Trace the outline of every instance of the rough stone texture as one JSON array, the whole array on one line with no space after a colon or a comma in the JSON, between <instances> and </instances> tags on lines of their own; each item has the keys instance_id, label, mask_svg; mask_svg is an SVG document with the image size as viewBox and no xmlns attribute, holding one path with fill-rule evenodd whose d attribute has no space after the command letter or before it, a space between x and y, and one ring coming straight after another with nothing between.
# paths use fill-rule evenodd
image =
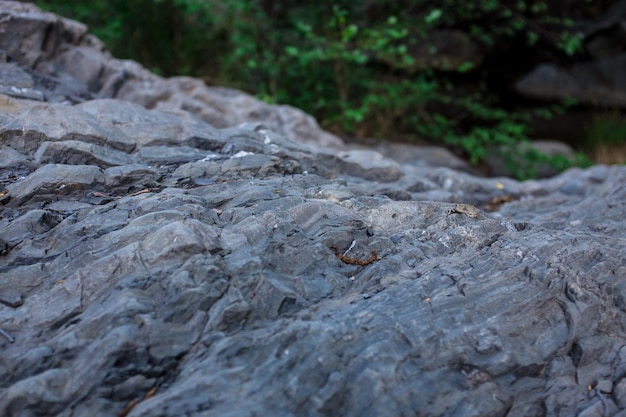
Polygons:
<instances>
[{"instance_id":1,"label":"rough stone texture","mask_svg":"<svg viewBox=\"0 0 626 417\"><path fill-rule=\"evenodd\" d=\"M481 178L452 168L453 160L436 167L431 152L393 161L372 150L327 148L323 138L316 144L253 122L240 127L213 126L175 105L147 106L109 98L78 100L94 94L87 86L107 85L110 60L104 60L98 76L80 71L54 91L74 91L74 101L61 102L49 90L41 89L43 100L27 100L22 95L0 96L0 366L0 416L302 416L585 416L626 414L626 260L626 168L597 166L584 170L570 170L552 179L522 182L504 178ZM38 12L31 6L0 1L1 26L19 19L24 44L1 37L4 47L25 53L17 65L35 78L56 44L45 42L47 52L29 53L41 38L65 30L59 39L91 39L80 25ZM65 48L67 56L107 55L103 50Z\"/></svg>"},{"instance_id":2,"label":"rough stone texture","mask_svg":"<svg viewBox=\"0 0 626 417\"><path fill-rule=\"evenodd\" d=\"M88 33L85 25L47 13L42 12L33 4L3 0L0 9L0 51L24 68L16 69L15 65L0 64L0 74L4 80L0 84L0 93L18 97L59 102L68 101L76 103L95 97L119 98L138 103L147 108L180 109L191 113L218 128L229 127L251 122L262 122L267 128L297 140L340 149L344 148L343 142L338 138L322 130L314 119L300 110L286 105L274 106L266 104L240 91L218 87L209 87L200 80L184 77L164 79L151 73L134 62L113 59L98 39ZM32 71L36 72L37 83L28 75Z\"/></svg>"},{"instance_id":3,"label":"rough stone texture","mask_svg":"<svg viewBox=\"0 0 626 417\"><path fill-rule=\"evenodd\" d=\"M117 92L116 97L135 102L149 108L179 109L192 112L206 122L220 128L234 126L244 123L259 122L271 129L286 136L295 138L302 142L308 142L341 149L345 147L340 139L320 129L315 120L300 110L286 105L272 106L240 91L222 87L207 87L203 81L187 77L173 77L165 81L150 75L133 82L128 82Z\"/></svg>"}]
</instances>

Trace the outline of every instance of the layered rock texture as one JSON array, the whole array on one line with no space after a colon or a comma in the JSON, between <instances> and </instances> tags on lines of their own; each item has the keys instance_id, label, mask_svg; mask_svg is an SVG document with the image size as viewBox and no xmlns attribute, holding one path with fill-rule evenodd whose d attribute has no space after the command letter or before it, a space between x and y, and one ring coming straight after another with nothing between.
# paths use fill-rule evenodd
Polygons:
<instances>
[{"instance_id":1,"label":"layered rock texture","mask_svg":"<svg viewBox=\"0 0 626 417\"><path fill-rule=\"evenodd\" d=\"M132 62L117 61L108 55L82 25L40 11L31 5L0 1L0 44L7 62L0 64L0 196L0 416L545 416L626 416L626 168L600 166L567 172L547 180L522 182L472 176L459 162L430 150L395 148L396 160L369 149L350 149L297 109L265 105L238 91L209 87L194 79L160 79Z\"/></svg>"}]
</instances>

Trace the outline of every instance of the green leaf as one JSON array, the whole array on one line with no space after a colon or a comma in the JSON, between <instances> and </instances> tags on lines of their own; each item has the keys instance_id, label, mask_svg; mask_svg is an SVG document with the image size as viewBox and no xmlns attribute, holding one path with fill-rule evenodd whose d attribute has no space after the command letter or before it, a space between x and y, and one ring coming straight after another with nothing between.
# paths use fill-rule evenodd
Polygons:
<instances>
[{"instance_id":1,"label":"green leaf","mask_svg":"<svg viewBox=\"0 0 626 417\"><path fill-rule=\"evenodd\" d=\"M539 38L539 36L536 32L532 32L532 31L527 33L527 43L529 46L533 46L534 45L538 42Z\"/></svg>"},{"instance_id":2,"label":"green leaf","mask_svg":"<svg viewBox=\"0 0 626 417\"><path fill-rule=\"evenodd\" d=\"M312 27L309 25L299 21L297 22L296 23L296 28L300 31L307 34L312 32Z\"/></svg>"},{"instance_id":3,"label":"green leaf","mask_svg":"<svg viewBox=\"0 0 626 417\"><path fill-rule=\"evenodd\" d=\"M353 56L353 58L354 62L360 65L365 64L367 61L368 60L366 55L361 52L357 50L358 51L354 51Z\"/></svg>"},{"instance_id":4,"label":"green leaf","mask_svg":"<svg viewBox=\"0 0 626 417\"><path fill-rule=\"evenodd\" d=\"M544 2L535 2L531 7L531 12L535 14L538 14L547 10L547 4Z\"/></svg>"},{"instance_id":5,"label":"green leaf","mask_svg":"<svg viewBox=\"0 0 626 417\"><path fill-rule=\"evenodd\" d=\"M464 73L470 71L472 68L473 70L474 65L473 63L468 61L461 64L457 67L457 71L460 73Z\"/></svg>"},{"instance_id":6,"label":"green leaf","mask_svg":"<svg viewBox=\"0 0 626 417\"><path fill-rule=\"evenodd\" d=\"M575 34L571 34L567 32L562 32L559 38L558 44L559 48L565 52L569 56L571 56L582 50L584 36L579 33Z\"/></svg>"},{"instance_id":7,"label":"green leaf","mask_svg":"<svg viewBox=\"0 0 626 417\"><path fill-rule=\"evenodd\" d=\"M299 55L299 51L297 47L289 45L291 46L285 46L285 53L290 56L297 56Z\"/></svg>"},{"instance_id":8,"label":"green leaf","mask_svg":"<svg viewBox=\"0 0 626 417\"><path fill-rule=\"evenodd\" d=\"M358 30L358 26L351 24L344 29L342 35L342 39L344 42L352 39L357 34Z\"/></svg>"},{"instance_id":9,"label":"green leaf","mask_svg":"<svg viewBox=\"0 0 626 417\"><path fill-rule=\"evenodd\" d=\"M443 13L441 9L434 9L430 11L430 12L424 19L427 24L431 24L438 20L441 17Z\"/></svg>"}]
</instances>

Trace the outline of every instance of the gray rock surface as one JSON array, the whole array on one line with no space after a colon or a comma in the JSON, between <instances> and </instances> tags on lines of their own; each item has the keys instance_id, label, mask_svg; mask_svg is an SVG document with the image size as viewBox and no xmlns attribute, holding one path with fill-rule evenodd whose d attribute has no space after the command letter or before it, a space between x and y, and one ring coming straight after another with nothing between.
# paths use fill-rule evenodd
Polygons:
<instances>
[{"instance_id":1,"label":"gray rock surface","mask_svg":"<svg viewBox=\"0 0 626 417\"><path fill-rule=\"evenodd\" d=\"M605 58L579 64L567 69L551 64L545 63L538 66L517 82L516 89L525 96L549 100L554 99L565 99L572 98L582 103L597 106L605 106L619 108L626 108L626 80L623 69L626 68L626 54L621 54L617 56Z\"/></svg>"},{"instance_id":2,"label":"gray rock surface","mask_svg":"<svg viewBox=\"0 0 626 417\"><path fill-rule=\"evenodd\" d=\"M344 148L343 142L338 138L322 130L314 119L300 110L286 105L274 106L264 103L241 91L219 87L209 87L200 80L185 77L161 78L133 62L113 59L99 39L89 34L85 25L41 11L33 4L14 1L1 1L0 10L0 51L21 67L0 62L0 93L16 97L55 102L69 102L78 103L90 98L118 98L137 103L147 108L179 109L193 113L197 117L219 128L236 126L243 123L260 122L272 130L297 140L340 149Z\"/></svg>"},{"instance_id":3,"label":"gray rock surface","mask_svg":"<svg viewBox=\"0 0 626 417\"><path fill-rule=\"evenodd\" d=\"M143 105L112 98L96 98L98 86L111 85L111 65L139 68L136 64L102 60L98 78L84 68L52 91L41 88L42 100L30 100L18 94L0 96L0 416L382 416L521 416L624 415L626 411L626 260L626 168L601 166L569 171L551 179L523 182L502 178L482 178L448 167L416 162L417 155L393 161L372 150L330 148L317 132L318 143L257 122L278 109L236 128L229 122L210 124L175 104ZM8 56L34 78L47 76L45 61L59 54L28 49L60 30L81 49L64 48L63 56L107 56L81 26L38 11L32 6L0 1L0 25L23 24L22 43L1 37ZM154 84L134 94L156 94L160 88ZM57 100L59 91L74 91L73 99Z\"/></svg>"}]
</instances>

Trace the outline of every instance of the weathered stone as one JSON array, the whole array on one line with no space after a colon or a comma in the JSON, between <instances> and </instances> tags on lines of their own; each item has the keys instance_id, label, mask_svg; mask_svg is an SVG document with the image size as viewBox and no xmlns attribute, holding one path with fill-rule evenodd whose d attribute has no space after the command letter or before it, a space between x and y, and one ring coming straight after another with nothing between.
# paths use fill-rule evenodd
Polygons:
<instances>
[{"instance_id":1,"label":"weathered stone","mask_svg":"<svg viewBox=\"0 0 626 417\"><path fill-rule=\"evenodd\" d=\"M13 289L9 288L0 290L0 303L13 308L17 308L23 304L23 294Z\"/></svg>"},{"instance_id":2,"label":"weathered stone","mask_svg":"<svg viewBox=\"0 0 626 417\"><path fill-rule=\"evenodd\" d=\"M61 219L46 210L32 210L0 229L0 236L6 236L6 243L13 246L26 239L31 239L40 234L47 232L59 223Z\"/></svg>"},{"instance_id":3,"label":"weathered stone","mask_svg":"<svg viewBox=\"0 0 626 417\"><path fill-rule=\"evenodd\" d=\"M58 199L62 196L70 195L78 191L85 191L90 188L103 183L104 177L102 170L97 167L82 165L71 165L52 164L43 166L24 179L7 186L8 194L11 198L10 204L14 206L18 206L29 201L36 202L54 201Z\"/></svg>"},{"instance_id":4,"label":"weathered stone","mask_svg":"<svg viewBox=\"0 0 626 417\"><path fill-rule=\"evenodd\" d=\"M622 108L626 106L626 79L621 71L616 71L616 68L624 68L626 64L626 55L622 54L615 57L606 58L587 63L582 63L568 70L556 66L552 64L541 64L530 73L518 81L516 88L521 94L531 97L546 99L556 99L573 98L583 103L594 105L601 105Z\"/></svg>"},{"instance_id":5,"label":"weathered stone","mask_svg":"<svg viewBox=\"0 0 626 417\"><path fill-rule=\"evenodd\" d=\"M214 155L213 153L189 147L183 146L176 147L172 146L143 146L138 152L138 157L142 160L150 163L169 164L177 164L201 160L207 158L207 159Z\"/></svg>"},{"instance_id":6,"label":"weathered stone","mask_svg":"<svg viewBox=\"0 0 626 417\"><path fill-rule=\"evenodd\" d=\"M243 123L259 121L268 128L288 137L307 143L315 143L326 147L343 148L344 146L340 139L320 129L315 120L298 109L286 105L276 106L268 105L248 94L236 90L220 87L208 87L203 81L186 77L176 77L166 80L162 80L152 77L137 82L128 82L120 90L116 97L138 103L148 108L182 109L190 111L209 124L221 128L236 126Z\"/></svg>"},{"instance_id":7,"label":"weathered stone","mask_svg":"<svg viewBox=\"0 0 626 417\"><path fill-rule=\"evenodd\" d=\"M170 111L149 111L139 105L121 100L107 99L103 100L92 100L79 104L75 107L92 116L100 123L115 129L123 137L132 137L133 148L121 150L127 151L146 146L175 145L194 145L203 149L213 149L217 147L221 148L223 144L214 128L193 118Z\"/></svg>"},{"instance_id":8,"label":"weathered stone","mask_svg":"<svg viewBox=\"0 0 626 417\"><path fill-rule=\"evenodd\" d=\"M5 146L0 146L0 191L4 190L6 185L16 181L16 180L29 174L36 169L37 165L23 154ZM4 198L0 197L0 201Z\"/></svg>"},{"instance_id":9,"label":"weathered stone","mask_svg":"<svg viewBox=\"0 0 626 417\"><path fill-rule=\"evenodd\" d=\"M0 128L2 132L0 137L5 145L17 151L31 154L35 152L42 142L49 141L78 140L98 145L106 146L124 151L131 151L136 145L135 140L128 137L114 125L109 127L107 131L101 129L96 118L92 117L77 107L60 104L52 104L17 100L2 96L0 100Z\"/></svg>"},{"instance_id":10,"label":"weathered stone","mask_svg":"<svg viewBox=\"0 0 626 417\"><path fill-rule=\"evenodd\" d=\"M129 77L116 92L142 98L150 109L118 99L87 100L79 104L56 104L47 90L42 103L0 96L0 164L11 172L0 179L9 192L0 196L0 327L10 338L0 333L0 415L119 415L127 410L129 416L341 415L352 416L450 415L585 416L623 413L626 370L625 232L626 168L601 166L570 170L553 178L523 182L505 178L482 178L429 160L420 162L419 153L406 150L393 155L362 148L335 150L297 142L298 114L258 103L232 90L218 91L232 102L250 105L229 119L231 108L202 102L210 96L202 82L186 79L162 80L133 63L102 60L106 53L81 41L85 28L40 12L33 6L0 1L3 17L20 12L19 21L33 30L65 30L76 52L59 38L42 59L85 57L73 77L77 85L104 90L115 76L110 69L125 68ZM180 109L190 103L189 92L199 93L193 112L213 116L218 127ZM12 37L0 41L25 54L21 68L35 56ZM28 43L54 35L20 33ZM230 124L247 117L251 123L237 128ZM171 101L160 93L175 92Z\"/></svg>"},{"instance_id":11,"label":"weathered stone","mask_svg":"<svg viewBox=\"0 0 626 417\"><path fill-rule=\"evenodd\" d=\"M145 165L139 164L126 165L113 167L104 170L105 180L105 184L108 191L114 191L118 189L125 190L126 192L143 190L157 187L159 185L158 181L163 176L157 170Z\"/></svg>"},{"instance_id":12,"label":"weathered stone","mask_svg":"<svg viewBox=\"0 0 626 417\"><path fill-rule=\"evenodd\" d=\"M19 98L35 100L43 100L44 96L43 93L34 88L34 80L29 74L18 66L14 64L0 63L0 94L10 95Z\"/></svg>"},{"instance_id":13,"label":"weathered stone","mask_svg":"<svg viewBox=\"0 0 626 417\"><path fill-rule=\"evenodd\" d=\"M616 397L618 407L622 410L626 409L626 379L622 378L618 384L615 387L613 393L615 399Z\"/></svg>"},{"instance_id":14,"label":"weathered stone","mask_svg":"<svg viewBox=\"0 0 626 417\"><path fill-rule=\"evenodd\" d=\"M378 182L390 182L398 180L403 174L396 163L390 159L384 158L382 154L371 150L352 150L331 154L321 154L318 161L326 166L330 170L338 170L343 174Z\"/></svg>"},{"instance_id":15,"label":"weathered stone","mask_svg":"<svg viewBox=\"0 0 626 417\"><path fill-rule=\"evenodd\" d=\"M376 146L376 150L387 157L392 159L402 164L408 164L420 166L447 167L453 169L476 174L476 170L471 167L467 162L454 155L451 151L443 147L431 146L415 146L411 144L395 143L381 143Z\"/></svg>"},{"instance_id":16,"label":"weathered stone","mask_svg":"<svg viewBox=\"0 0 626 417\"><path fill-rule=\"evenodd\" d=\"M103 168L115 166L131 164L134 160L128 154L101 146L73 140L68 141L52 142L43 142L35 153L34 158L37 163L70 164L84 164L95 165Z\"/></svg>"},{"instance_id":17,"label":"weathered stone","mask_svg":"<svg viewBox=\"0 0 626 417\"><path fill-rule=\"evenodd\" d=\"M169 111L177 109L189 111L206 122L220 128L236 126L248 122L258 121L285 136L304 142L319 144L327 147L344 148L342 140L319 128L315 119L300 110L287 105L275 106L269 105L241 91L219 87L208 87L200 80L185 77L161 78L134 63L112 59L99 40L88 33L85 25L47 13L42 13L34 4L9 1L4 1L0 13L1 20L0 31L5 34L0 41L0 47L15 61L26 68L36 70L52 83L35 83L37 92L51 101L68 101L75 102L97 94L101 97L114 97L137 103L148 108L163 108ZM57 79L73 87L65 90L56 87ZM24 93L7 90L7 94L18 97Z\"/></svg>"}]
</instances>

